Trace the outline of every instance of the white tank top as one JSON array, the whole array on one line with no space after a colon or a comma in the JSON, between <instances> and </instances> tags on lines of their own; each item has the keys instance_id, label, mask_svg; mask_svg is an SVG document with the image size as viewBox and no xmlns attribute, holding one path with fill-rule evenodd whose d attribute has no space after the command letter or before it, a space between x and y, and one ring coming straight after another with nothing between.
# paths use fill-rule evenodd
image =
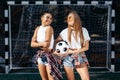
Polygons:
<instances>
[{"instance_id":1,"label":"white tank top","mask_svg":"<svg viewBox=\"0 0 120 80\"><path fill-rule=\"evenodd\" d=\"M40 26L37 33L37 42L44 42L45 41L46 31L47 27ZM54 40L54 34L52 34L51 40L49 48L52 49L53 48Z\"/></svg>"},{"instance_id":2,"label":"white tank top","mask_svg":"<svg viewBox=\"0 0 120 80\"><path fill-rule=\"evenodd\" d=\"M73 48L80 49L81 48L81 44L80 39L79 37L78 42L75 40L74 35L73 33L75 32L72 32L71 37L71 44L69 43L68 38L68 28L64 29L63 31L61 31L60 35L63 40L67 41L70 47ZM90 40L90 37L88 32L86 28L83 27L83 29L82 27L84 39L86 42L86 40Z\"/></svg>"}]
</instances>

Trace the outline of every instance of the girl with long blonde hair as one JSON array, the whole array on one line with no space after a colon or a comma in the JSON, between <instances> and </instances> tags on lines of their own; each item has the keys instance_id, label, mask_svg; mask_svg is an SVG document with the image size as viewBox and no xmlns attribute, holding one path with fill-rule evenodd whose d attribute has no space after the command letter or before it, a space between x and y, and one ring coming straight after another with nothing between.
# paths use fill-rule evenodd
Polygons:
<instances>
[{"instance_id":1,"label":"girl with long blonde hair","mask_svg":"<svg viewBox=\"0 0 120 80\"><path fill-rule=\"evenodd\" d=\"M62 30L60 34L56 40L57 43L59 40L63 40L67 42L70 47L70 48L65 54L61 54L64 56L63 62L62 62L64 66L64 71L65 69L66 75L68 80L75 80L74 73L74 69L76 69L76 70L80 76L81 78L81 80L90 80L90 78L88 68L89 64L87 58L85 54L85 50L86 52L89 48L89 44L90 38L88 32L86 28L82 27L82 24L79 16L76 11L72 11L68 14L67 18L67 22L68 26L66 29ZM57 51L54 53L59 56L62 56L57 54L60 54L58 53L57 52Z\"/></svg>"}]
</instances>

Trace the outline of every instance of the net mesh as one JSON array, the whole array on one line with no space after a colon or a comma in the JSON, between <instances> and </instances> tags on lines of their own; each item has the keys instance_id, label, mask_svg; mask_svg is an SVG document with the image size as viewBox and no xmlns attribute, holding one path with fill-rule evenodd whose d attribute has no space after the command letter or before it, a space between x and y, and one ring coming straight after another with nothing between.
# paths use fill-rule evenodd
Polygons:
<instances>
[{"instance_id":1,"label":"net mesh","mask_svg":"<svg viewBox=\"0 0 120 80\"><path fill-rule=\"evenodd\" d=\"M84 27L86 27L90 35L91 39L90 43L90 47L89 51L86 52L86 54L92 67L106 67L107 63L107 46L108 37L109 35L107 34L109 29L107 26L108 24L108 6L106 5L66 5L27 5L12 5L11 8L11 29L12 53L11 57L12 61L12 66L17 67L33 67L35 66L34 61L35 59L36 49L31 48L30 45L30 41L33 34L35 28L41 24L40 17L40 13L44 11L51 11L53 14L53 21L52 26L54 30L55 36L55 40L59 34L63 29L67 27L66 18L68 11L72 9L77 11L78 15L79 14L82 21L83 28Z\"/></svg>"}]
</instances>

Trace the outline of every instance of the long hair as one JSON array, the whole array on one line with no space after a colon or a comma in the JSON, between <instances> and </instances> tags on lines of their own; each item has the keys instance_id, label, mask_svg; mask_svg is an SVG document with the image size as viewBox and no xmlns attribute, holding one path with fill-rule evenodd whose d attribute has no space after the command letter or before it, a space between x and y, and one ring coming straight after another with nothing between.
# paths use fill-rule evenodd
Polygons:
<instances>
[{"instance_id":1,"label":"long hair","mask_svg":"<svg viewBox=\"0 0 120 80\"><path fill-rule=\"evenodd\" d=\"M74 23L73 27L75 32L75 35L74 36L76 41L78 42L78 38L80 37L81 47L83 47L84 41L83 33L82 28L82 24L79 16L76 11L72 11L68 14L73 14L74 16ZM72 30L69 24L68 27L68 40L71 44L71 38ZM68 19L68 18L67 17L67 19Z\"/></svg>"}]
</instances>

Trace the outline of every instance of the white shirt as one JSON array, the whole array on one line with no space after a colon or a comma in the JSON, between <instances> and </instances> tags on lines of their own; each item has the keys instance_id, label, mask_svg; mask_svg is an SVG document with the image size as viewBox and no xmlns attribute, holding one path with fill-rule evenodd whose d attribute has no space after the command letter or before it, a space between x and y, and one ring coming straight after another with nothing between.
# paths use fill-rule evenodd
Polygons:
<instances>
[{"instance_id":1,"label":"white shirt","mask_svg":"<svg viewBox=\"0 0 120 80\"><path fill-rule=\"evenodd\" d=\"M46 31L47 27L40 26L37 33L37 42L44 42L45 40L46 35ZM49 48L52 49L53 48L54 40L54 34L52 34L51 40Z\"/></svg>"},{"instance_id":2,"label":"white shirt","mask_svg":"<svg viewBox=\"0 0 120 80\"><path fill-rule=\"evenodd\" d=\"M73 32L74 34L74 31L72 31L71 38L71 44L69 43L68 38L68 28L64 29L63 31L61 31L60 35L63 40L67 41L69 45L71 48L80 49L81 47L80 38L78 38L78 43L75 39L74 36ZM84 41L90 40L90 37L86 28L83 27L82 30L83 31Z\"/></svg>"}]
</instances>

